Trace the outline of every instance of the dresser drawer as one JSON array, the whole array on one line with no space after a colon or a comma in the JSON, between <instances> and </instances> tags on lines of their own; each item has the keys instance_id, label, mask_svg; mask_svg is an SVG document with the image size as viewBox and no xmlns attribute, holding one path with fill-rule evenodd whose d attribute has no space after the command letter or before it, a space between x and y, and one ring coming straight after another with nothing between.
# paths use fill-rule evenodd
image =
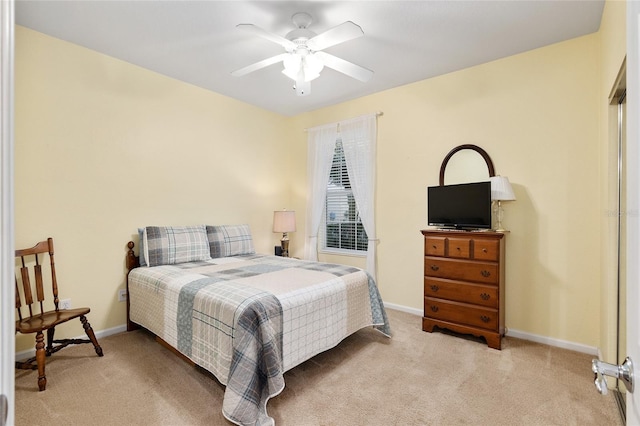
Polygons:
<instances>
[{"instance_id":1,"label":"dresser drawer","mask_svg":"<svg viewBox=\"0 0 640 426\"><path fill-rule=\"evenodd\" d=\"M424 266L425 276L477 282L481 283L498 284L498 266L496 263L476 261L468 261L453 259L446 259L429 256L425 256Z\"/></svg>"},{"instance_id":2,"label":"dresser drawer","mask_svg":"<svg viewBox=\"0 0 640 426\"><path fill-rule=\"evenodd\" d=\"M462 303L427 297L425 297L424 313L425 317L458 323L490 330L498 330L498 311L495 309L480 307Z\"/></svg>"},{"instance_id":3,"label":"dresser drawer","mask_svg":"<svg viewBox=\"0 0 640 426\"><path fill-rule=\"evenodd\" d=\"M498 308L498 286L474 284L451 280L425 277L424 282L424 295L427 296L479 305L495 308Z\"/></svg>"},{"instance_id":4,"label":"dresser drawer","mask_svg":"<svg viewBox=\"0 0 640 426\"><path fill-rule=\"evenodd\" d=\"M444 237L425 237L425 245L424 250L426 255L445 257L446 238Z\"/></svg>"},{"instance_id":5,"label":"dresser drawer","mask_svg":"<svg viewBox=\"0 0 640 426\"><path fill-rule=\"evenodd\" d=\"M473 259L481 260L498 261L499 259L499 255L500 241L496 240L476 239L474 241Z\"/></svg>"},{"instance_id":6,"label":"dresser drawer","mask_svg":"<svg viewBox=\"0 0 640 426\"><path fill-rule=\"evenodd\" d=\"M470 258L471 248L471 238L465 238L449 237L448 240L448 257L457 258L461 258L466 259Z\"/></svg>"}]
</instances>

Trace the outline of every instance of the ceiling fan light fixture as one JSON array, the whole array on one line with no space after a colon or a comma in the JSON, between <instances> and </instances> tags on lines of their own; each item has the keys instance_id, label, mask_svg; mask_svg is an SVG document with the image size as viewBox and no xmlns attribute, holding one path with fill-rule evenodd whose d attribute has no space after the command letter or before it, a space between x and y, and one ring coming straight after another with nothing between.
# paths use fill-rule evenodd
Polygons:
<instances>
[{"instance_id":1,"label":"ceiling fan light fixture","mask_svg":"<svg viewBox=\"0 0 640 426\"><path fill-rule=\"evenodd\" d=\"M299 79L301 72L300 70L294 72L290 70L285 69L281 71L283 72L282 73L292 80L295 81L296 81Z\"/></svg>"},{"instance_id":2,"label":"ceiling fan light fixture","mask_svg":"<svg viewBox=\"0 0 640 426\"><path fill-rule=\"evenodd\" d=\"M305 56L303 60L305 75L308 74L315 75L317 77L324 68L324 64L321 59L316 56L316 55L312 53Z\"/></svg>"},{"instance_id":3,"label":"ceiling fan light fixture","mask_svg":"<svg viewBox=\"0 0 640 426\"><path fill-rule=\"evenodd\" d=\"M295 80L302 64L302 57L295 53L289 53L283 61L284 69L285 74L291 78Z\"/></svg>"},{"instance_id":4,"label":"ceiling fan light fixture","mask_svg":"<svg viewBox=\"0 0 640 426\"><path fill-rule=\"evenodd\" d=\"M322 60L312 53L304 52L307 54L293 53L289 54L283 61L284 68L283 72L286 76L295 81L309 82L319 77L321 72L324 67Z\"/></svg>"},{"instance_id":5,"label":"ceiling fan light fixture","mask_svg":"<svg viewBox=\"0 0 640 426\"><path fill-rule=\"evenodd\" d=\"M297 52L290 53L283 61L284 70L282 71L286 76L295 81L299 80L304 81L305 79L305 71L304 58L301 54Z\"/></svg>"},{"instance_id":6,"label":"ceiling fan light fixture","mask_svg":"<svg viewBox=\"0 0 640 426\"><path fill-rule=\"evenodd\" d=\"M311 73L305 72L303 78L305 82L310 82L314 80L320 76L319 72L315 74Z\"/></svg>"},{"instance_id":7,"label":"ceiling fan light fixture","mask_svg":"<svg viewBox=\"0 0 640 426\"><path fill-rule=\"evenodd\" d=\"M299 80L294 83L293 89L297 92L296 93L297 96L306 96L310 94L311 92L311 86L309 81L305 81Z\"/></svg>"}]
</instances>

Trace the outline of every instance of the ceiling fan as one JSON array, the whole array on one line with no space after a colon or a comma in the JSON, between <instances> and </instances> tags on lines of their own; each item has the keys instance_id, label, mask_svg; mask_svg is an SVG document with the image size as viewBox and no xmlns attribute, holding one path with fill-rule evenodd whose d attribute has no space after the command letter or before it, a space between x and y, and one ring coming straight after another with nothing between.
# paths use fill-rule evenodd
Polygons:
<instances>
[{"instance_id":1,"label":"ceiling fan","mask_svg":"<svg viewBox=\"0 0 640 426\"><path fill-rule=\"evenodd\" d=\"M265 30L252 24L238 24L237 28L244 30L281 45L287 52L263 60L231 72L235 76L241 76L283 61L284 68L283 73L295 82L294 87L297 95L304 96L310 94L310 82L319 76L322 69L326 66L365 83L372 77L373 71L325 52L323 50L332 46L360 37L364 35L362 29L351 21L347 21L320 34L314 32L308 29L313 17L306 13L295 13L291 19L296 28L283 37Z\"/></svg>"}]
</instances>

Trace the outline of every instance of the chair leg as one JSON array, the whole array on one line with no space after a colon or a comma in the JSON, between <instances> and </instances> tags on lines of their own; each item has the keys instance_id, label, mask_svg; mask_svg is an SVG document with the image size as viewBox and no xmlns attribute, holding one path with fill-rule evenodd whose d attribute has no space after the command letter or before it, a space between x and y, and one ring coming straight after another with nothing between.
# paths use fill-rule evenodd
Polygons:
<instances>
[{"instance_id":1,"label":"chair leg","mask_svg":"<svg viewBox=\"0 0 640 426\"><path fill-rule=\"evenodd\" d=\"M95 349L96 354L101 357L103 356L103 352L96 338L93 330L86 318L85 316L80 316L80 320L87 335L93 344Z\"/></svg>"},{"instance_id":2,"label":"chair leg","mask_svg":"<svg viewBox=\"0 0 640 426\"><path fill-rule=\"evenodd\" d=\"M46 352L46 356L51 356L52 352L53 354L55 327L54 327L47 329L47 341Z\"/></svg>"},{"instance_id":3,"label":"chair leg","mask_svg":"<svg viewBox=\"0 0 640 426\"><path fill-rule=\"evenodd\" d=\"M45 349L44 336L41 330L36 335L36 359L38 371L38 383L39 391L44 391L46 388L46 384L47 382L45 372L46 353Z\"/></svg>"}]
</instances>

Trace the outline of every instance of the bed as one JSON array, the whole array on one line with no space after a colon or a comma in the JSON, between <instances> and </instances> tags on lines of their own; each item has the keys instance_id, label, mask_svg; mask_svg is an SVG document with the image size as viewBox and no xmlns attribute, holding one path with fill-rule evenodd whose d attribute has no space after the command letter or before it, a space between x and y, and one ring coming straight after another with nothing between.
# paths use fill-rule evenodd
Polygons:
<instances>
[{"instance_id":1,"label":"bed","mask_svg":"<svg viewBox=\"0 0 640 426\"><path fill-rule=\"evenodd\" d=\"M283 373L314 356L335 346L346 337L362 328L371 326L390 337L389 323L375 282L367 272L354 267L257 254L254 249L249 225L227 225L219 226L199 225L178 227L147 227L139 229L139 256L134 256L134 242L128 242L127 267L127 312L128 330L144 327L189 360L212 373L225 387L222 412L228 420L238 425L272 425L275 421L267 415L266 402L285 388Z\"/></svg>"}]
</instances>

